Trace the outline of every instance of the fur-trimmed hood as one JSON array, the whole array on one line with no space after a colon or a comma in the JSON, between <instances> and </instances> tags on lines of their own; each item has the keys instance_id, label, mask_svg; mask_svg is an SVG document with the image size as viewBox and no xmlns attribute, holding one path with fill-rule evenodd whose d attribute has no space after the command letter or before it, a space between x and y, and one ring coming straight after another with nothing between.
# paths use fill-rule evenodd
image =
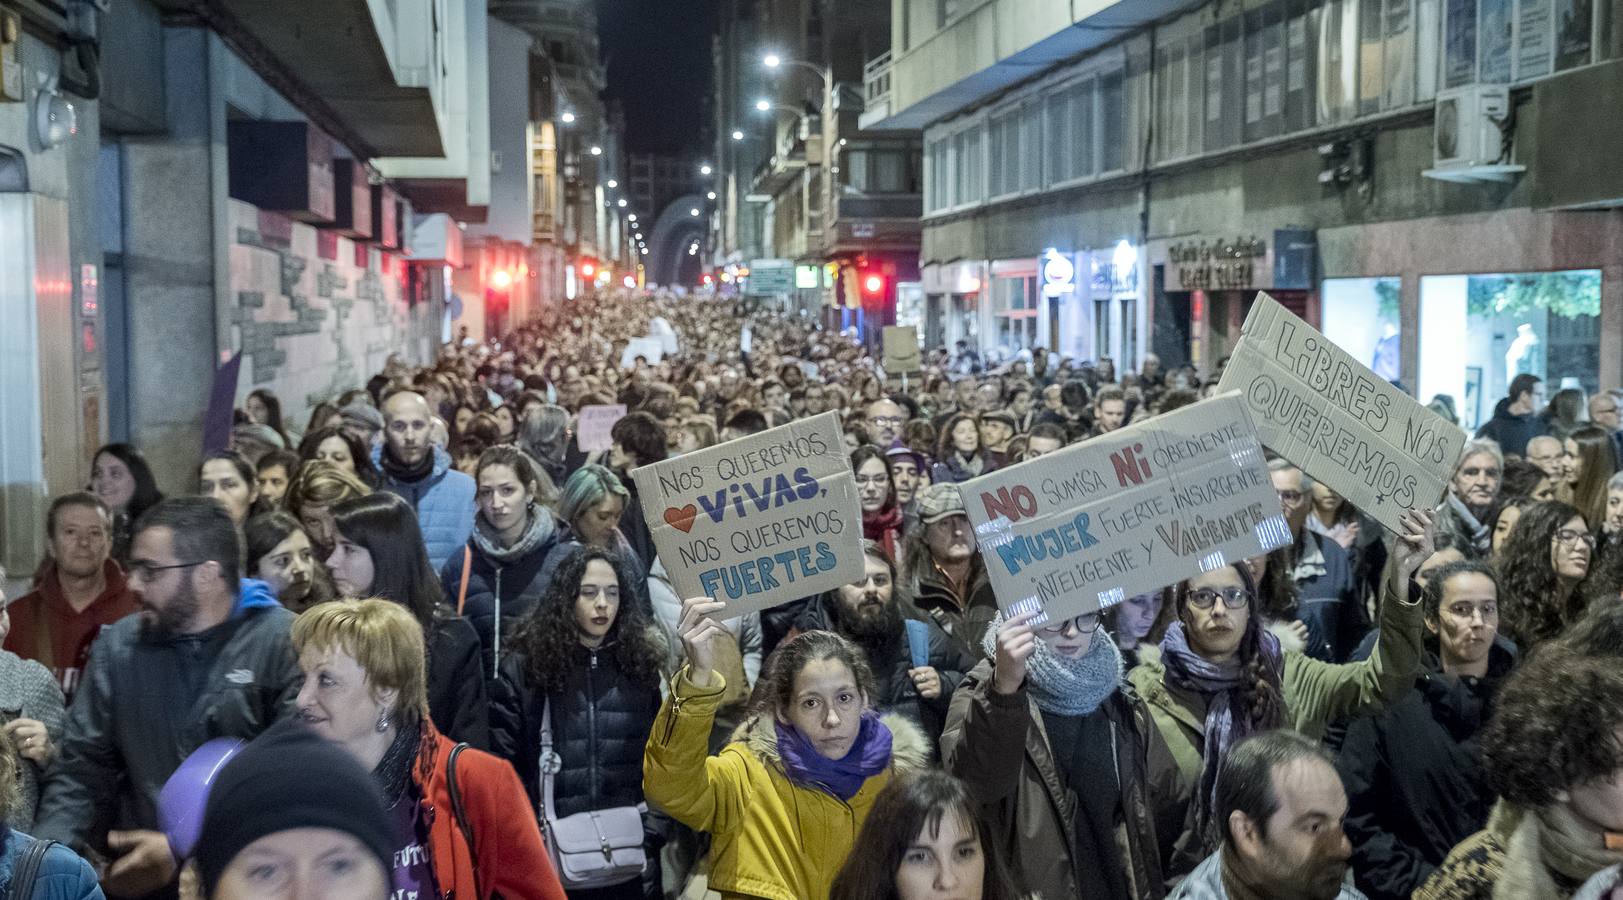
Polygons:
<instances>
[{"instance_id":1,"label":"fur-trimmed hood","mask_svg":"<svg viewBox=\"0 0 1623 900\"><path fill-rule=\"evenodd\" d=\"M930 768L932 752L929 739L917 725L898 713L882 713L879 719L892 733L891 770L896 773L909 773ZM779 753L775 724L769 716L757 713L751 715L734 730L729 743L743 743L751 753L764 764L781 769L781 758Z\"/></svg>"}]
</instances>

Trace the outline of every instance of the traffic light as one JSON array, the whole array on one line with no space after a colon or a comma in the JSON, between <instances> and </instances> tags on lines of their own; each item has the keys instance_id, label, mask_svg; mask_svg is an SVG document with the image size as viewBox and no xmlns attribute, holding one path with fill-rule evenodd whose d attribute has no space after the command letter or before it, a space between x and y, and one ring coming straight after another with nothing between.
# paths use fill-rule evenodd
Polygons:
<instances>
[{"instance_id":1,"label":"traffic light","mask_svg":"<svg viewBox=\"0 0 1623 900\"><path fill-rule=\"evenodd\" d=\"M587 259L580 261L579 266L580 273L583 279L590 280L595 278L597 271L597 267L595 261Z\"/></svg>"},{"instance_id":2,"label":"traffic light","mask_svg":"<svg viewBox=\"0 0 1623 900\"><path fill-rule=\"evenodd\" d=\"M871 272L863 275L861 279L862 292L865 298L879 299L883 297L885 292L885 280L883 275Z\"/></svg>"}]
</instances>

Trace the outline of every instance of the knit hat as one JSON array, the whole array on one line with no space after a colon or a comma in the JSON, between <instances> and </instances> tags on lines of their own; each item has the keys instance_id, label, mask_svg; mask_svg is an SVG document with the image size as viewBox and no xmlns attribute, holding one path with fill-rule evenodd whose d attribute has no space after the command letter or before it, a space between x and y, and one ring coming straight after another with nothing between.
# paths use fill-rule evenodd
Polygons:
<instances>
[{"instance_id":1,"label":"knit hat","mask_svg":"<svg viewBox=\"0 0 1623 900\"><path fill-rule=\"evenodd\" d=\"M386 426L382 415L376 407L364 402L354 402L340 409L340 414L346 426L364 427L374 432L380 431Z\"/></svg>"},{"instance_id":2,"label":"knit hat","mask_svg":"<svg viewBox=\"0 0 1623 900\"><path fill-rule=\"evenodd\" d=\"M233 426L232 435L235 439L251 441L277 449L287 449L282 436L268 425L253 423L246 423Z\"/></svg>"},{"instance_id":3,"label":"knit hat","mask_svg":"<svg viewBox=\"0 0 1623 900\"><path fill-rule=\"evenodd\" d=\"M387 814L377 782L365 768L337 744L323 739L295 720L276 725L245 747L222 769L210 790L195 858L206 896L212 896L225 868L243 849L259 838L298 828L328 828L352 835L377 858L385 873L392 871L394 849Z\"/></svg>"},{"instance_id":4,"label":"knit hat","mask_svg":"<svg viewBox=\"0 0 1623 900\"><path fill-rule=\"evenodd\" d=\"M958 485L949 483L934 483L919 491L915 501L920 521L926 526L956 515L968 515Z\"/></svg>"}]
</instances>

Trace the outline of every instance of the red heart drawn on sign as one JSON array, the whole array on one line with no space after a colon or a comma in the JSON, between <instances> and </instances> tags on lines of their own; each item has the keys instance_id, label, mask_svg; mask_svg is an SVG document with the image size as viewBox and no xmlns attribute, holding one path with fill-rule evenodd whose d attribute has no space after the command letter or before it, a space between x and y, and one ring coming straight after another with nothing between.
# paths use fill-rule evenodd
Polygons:
<instances>
[{"instance_id":1,"label":"red heart drawn on sign","mask_svg":"<svg viewBox=\"0 0 1623 900\"><path fill-rule=\"evenodd\" d=\"M669 508L664 511L663 518L666 523L686 533L690 532L699 511L695 505L691 504L681 508Z\"/></svg>"}]
</instances>

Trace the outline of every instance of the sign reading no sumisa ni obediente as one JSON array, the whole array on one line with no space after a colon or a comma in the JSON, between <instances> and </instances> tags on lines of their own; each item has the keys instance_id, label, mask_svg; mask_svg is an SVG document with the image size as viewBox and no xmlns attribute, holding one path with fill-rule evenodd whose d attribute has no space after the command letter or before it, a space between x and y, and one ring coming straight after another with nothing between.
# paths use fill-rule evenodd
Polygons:
<instances>
[{"instance_id":1,"label":"sign reading no sumisa ni obediente","mask_svg":"<svg viewBox=\"0 0 1623 900\"><path fill-rule=\"evenodd\" d=\"M1237 394L1219 396L964 483L961 488L1000 607L1012 614L1038 608L1055 620L1093 611L1207 571L1262 554L1291 541L1251 418Z\"/></svg>"}]
</instances>

